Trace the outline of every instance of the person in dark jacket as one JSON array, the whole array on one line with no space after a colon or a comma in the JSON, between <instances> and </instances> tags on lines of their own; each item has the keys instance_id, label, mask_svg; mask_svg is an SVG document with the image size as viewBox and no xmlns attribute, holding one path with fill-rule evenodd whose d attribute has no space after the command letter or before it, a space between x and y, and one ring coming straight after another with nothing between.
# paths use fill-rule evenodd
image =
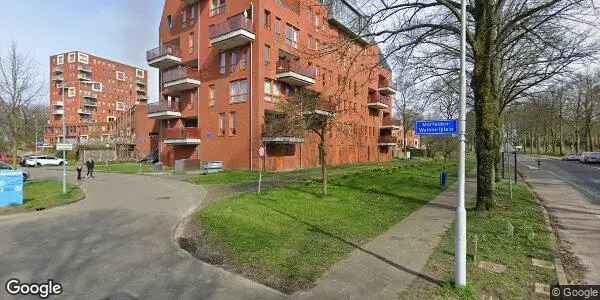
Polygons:
<instances>
[{"instance_id":1,"label":"person in dark jacket","mask_svg":"<svg viewBox=\"0 0 600 300\"><path fill-rule=\"evenodd\" d=\"M78 164L76 169L77 173L77 180L79 183L82 179L82 169L83 169L81 164Z\"/></svg>"},{"instance_id":2,"label":"person in dark jacket","mask_svg":"<svg viewBox=\"0 0 600 300\"><path fill-rule=\"evenodd\" d=\"M89 178L91 176L92 172L91 162L90 160L86 160L85 164L86 168L86 178Z\"/></svg>"},{"instance_id":3,"label":"person in dark jacket","mask_svg":"<svg viewBox=\"0 0 600 300\"><path fill-rule=\"evenodd\" d=\"M95 166L95 162L93 159L90 161L91 171L91 177L94 178L94 174L93 174Z\"/></svg>"}]
</instances>

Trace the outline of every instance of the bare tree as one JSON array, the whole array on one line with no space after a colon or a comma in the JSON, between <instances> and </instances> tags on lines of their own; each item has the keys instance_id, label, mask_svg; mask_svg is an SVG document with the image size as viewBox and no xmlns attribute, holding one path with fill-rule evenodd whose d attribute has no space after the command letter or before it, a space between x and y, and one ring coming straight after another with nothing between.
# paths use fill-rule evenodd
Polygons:
<instances>
[{"instance_id":1,"label":"bare tree","mask_svg":"<svg viewBox=\"0 0 600 300\"><path fill-rule=\"evenodd\" d=\"M44 86L39 79L39 74L36 66L33 61L28 56L18 52L17 45L13 42L9 48L5 57L0 57L0 121L3 125L0 133L10 146L11 151L13 155L13 164L16 164L16 160L19 148L32 141L36 130L35 126L40 125L34 121L37 115L33 113L35 101L41 96Z\"/></svg>"}]
</instances>

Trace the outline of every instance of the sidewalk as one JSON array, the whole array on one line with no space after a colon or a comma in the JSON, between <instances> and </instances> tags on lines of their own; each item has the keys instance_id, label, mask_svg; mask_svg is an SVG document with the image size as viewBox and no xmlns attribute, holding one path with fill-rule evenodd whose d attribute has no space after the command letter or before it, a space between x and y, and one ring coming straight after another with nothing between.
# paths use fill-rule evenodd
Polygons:
<instances>
[{"instance_id":1,"label":"sidewalk","mask_svg":"<svg viewBox=\"0 0 600 300\"><path fill-rule=\"evenodd\" d=\"M300 300L315 299L398 299L399 294L410 285L412 281L418 277L434 282L438 280L422 273L430 256L438 245L441 239L454 221L457 195L456 186L436 198L367 244L361 247L357 245L349 257L337 263L321 278L316 282L316 286L310 290L294 294L291 298ZM468 178L466 190L468 197L474 194L476 186L474 178Z\"/></svg>"},{"instance_id":2,"label":"sidewalk","mask_svg":"<svg viewBox=\"0 0 600 300\"><path fill-rule=\"evenodd\" d=\"M526 182L531 186L549 212L553 227L559 238L561 250L568 250L569 254L565 268L571 284L600 284L600 236L600 206L592 203L580 192L556 174L550 170L533 168L526 164L533 165L533 160L524 158L519 169ZM563 256L563 264L566 261ZM574 257L578 261L572 261Z\"/></svg>"}]
</instances>

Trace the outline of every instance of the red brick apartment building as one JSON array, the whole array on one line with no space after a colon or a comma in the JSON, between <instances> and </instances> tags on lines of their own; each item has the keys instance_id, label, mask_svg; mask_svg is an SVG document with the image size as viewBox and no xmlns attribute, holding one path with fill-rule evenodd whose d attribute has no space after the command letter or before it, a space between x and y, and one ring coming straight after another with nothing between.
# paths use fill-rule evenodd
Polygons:
<instances>
[{"instance_id":1,"label":"red brick apartment building","mask_svg":"<svg viewBox=\"0 0 600 300\"><path fill-rule=\"evenodd\" d=\"M116 125L111 124L122 116L127 117L137 104L145 104L147 100L147 71L142 69L131 66L82 52L74 51L55 55L50 57L50 98L48 126L44 137L47 144L52 145L63 140L63 117L66 124L67 142L77 144L89 144L112 143Z\"/></svg>"},{"instance_id":2,"label":"red brick apartment building","mask_svg":"<svg viewBox=\"0 0 600 300\"><path fill-rule=\"evenodd\" d=\"M318 140L315 134L308 132L302 137L283 136L269 124L270 116L278 110L278 103L293 95L295 90L304 88L316 91L335 105L337 125L328 138L328 164L337 164L391 160L394 147L400 142L391 134L400 128L391 117L392 96L396 93L391 80L391 70L383 60L378 46L368 39L356 34L365 19L358 8L349 0L166 0L160 25L160 46L146 52L149 65L160 70L160 102L148 104L148 117L160 121L160 160L169 165L180 159L202 160L223 160L226 168L239 169L258 169L262 164L257 150L264 144L267 150L266 167L272 171L319 166ZM319 55L319 49L336 45L342 45L334 55ZM360 53L353 58L351 53Z\"/></svg>"}]
</instances>

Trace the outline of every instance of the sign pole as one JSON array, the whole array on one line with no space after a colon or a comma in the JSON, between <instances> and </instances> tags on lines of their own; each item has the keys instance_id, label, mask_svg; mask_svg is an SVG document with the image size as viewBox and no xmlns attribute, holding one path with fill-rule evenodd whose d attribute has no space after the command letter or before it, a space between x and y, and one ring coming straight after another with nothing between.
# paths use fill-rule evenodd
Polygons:
<instances>
[{"instance_id":1,"label":"sign pole","mask_svg":"<svg viewBox=\"0 0 600 300\"><path fill-rule=\"evenodd\" d=\"M466 32L467 27L466 6L466 0L461 0L461 35L460 88L460 96L459 137L460 141L459 146L459 154L458 177L459 182L456 215L455 267L455 285L458 287L466 287L466 216L465 201L465 173L466 125Z\"/></svg>"},{"instance_id":2,"label":"sign pole","mask_svg":"<svg viewBox=\"0 0 600 300\"><path fill-rule=\"evenodd\" d=\"M65 94L64 86L61 86L61 99L63 106L62 126L63 132L63 143L67 143L66 116L65 102L64 92ZM67 182L67 175L66 150L63 150L63 160L62 189L62 193L65 194L67 193L66 180Z\"/></svg>"},{"instance_id":3,"label":"sign pole","mask_svg":"<svg viewBox=\"0 0 600 300\"><path fill-rule=\"evenodd\" d=\"M259 169L259 176L258 187L258 191L259 195L261 193L262 175L265 165L265 161L266 151L265 147L262 145L261 145L258 152L259 152L259 156L261 159L261 163L262 165Z\"/></svg>"}]
</instances>

